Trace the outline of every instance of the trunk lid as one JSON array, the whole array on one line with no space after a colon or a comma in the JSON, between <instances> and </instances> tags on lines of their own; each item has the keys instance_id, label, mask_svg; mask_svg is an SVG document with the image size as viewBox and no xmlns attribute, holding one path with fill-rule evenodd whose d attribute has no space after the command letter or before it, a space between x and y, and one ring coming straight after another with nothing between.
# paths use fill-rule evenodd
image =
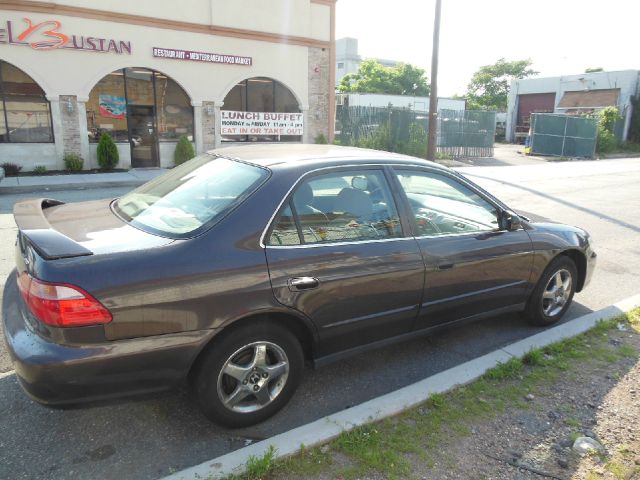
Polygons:
<instances>
[{"instance_id":1,"label":"trunk lid","mask_svg":"<svg viewBox=\"0 0 640 480\"><path fill-rule=\"evenodd\" d=\"M115 215L110 207L111 199L66 204L56 200L39 198L16 203L14 207L14 217L19 229L18 239L21 250L24 254L27 241L43 259L49 260L135 250L162 246L173 242L174 240L147 233L133 227Z\"/></svg>"}]
</instances>

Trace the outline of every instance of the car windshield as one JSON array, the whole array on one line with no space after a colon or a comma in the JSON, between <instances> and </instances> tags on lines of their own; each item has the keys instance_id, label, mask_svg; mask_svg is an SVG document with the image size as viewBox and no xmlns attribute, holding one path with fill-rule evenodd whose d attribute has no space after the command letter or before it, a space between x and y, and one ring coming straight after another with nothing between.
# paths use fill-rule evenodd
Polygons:
<instances>
[{"instance_id":1,"label":"car windshield","mask_svg":"<svg viewBox=\"0 0 640 480\"><path fill-rule=\"evenodd\" d=\"M209 154L204 154L193 159L131 192L114 202L114 209L116 213L134 226L146 231L164 236L179 238L189 237L214 224L255 190L266 178L268 174L267 170L257 166Z\"/></svg>"}]
</instances>

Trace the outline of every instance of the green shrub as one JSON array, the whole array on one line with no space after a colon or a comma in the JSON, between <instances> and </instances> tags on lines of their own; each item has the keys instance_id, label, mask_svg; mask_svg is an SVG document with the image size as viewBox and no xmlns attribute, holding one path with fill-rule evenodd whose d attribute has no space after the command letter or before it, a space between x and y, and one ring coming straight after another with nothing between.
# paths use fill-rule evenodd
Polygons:
<instances>
[{"instance_id":1,"label":"green shrub","mask_svg":"<svg viewBox=\"0 0 640 480\"><path fill-rule=\"evenodd\" d=\"M599 129L597 143L597 149L598 153L609 153L614 151L617 147L617 140L614 134L608 130L604 129Z\"/></svg>"},{"instance_id":2,"label":"green shrub","mask_svg":"<svg viewBox=\"0 0 640 480\"><path fill-rule=\"evenodd\" d=\"M189 140L186 135L181 135L176 146L174 154L174 161L175 165L179 165L195 157L195 152L192 144Z\"/></svg>"},{"instance_id":3,"label":"green shrub","mask_svg":"<svg viewBox=\"0 0 640 480\"><path fill-rule=\"evenodd\" d=\"M606 130L610 132L610 133L614 133L616 122L622 118L617 107L613 106L609 106L598 112L599 122L599 126L602 130Z\"/></svg>"},{"instance_id":4,"label":"green shrub","mask_svg":"<svg viewBox=\"0 0 640 480\"><path fill-rule=\"evenodd\" d=\"M97 153L98 163L102 169L109 170L113 169L119 163L119 155L117 147L108 133L102 133L97 149Z\"/></svg>"},{"instance_id":5,"label":"green shrub","mask_svg":"<svg viewBox=\"0 0 640 480\"><path fill-rule=\"evenodd\" d=\"M618 149L618 142L614 132L616 123L622 118L616 106L608 106L597 113L598 125L598 135L596 148L598 153L609 153Z\"/></svg>"},{"instance_id":6,"label":"green shrub","mask_svg":"<svg viewBox=\"0 0 640 480\"><path fill-rule=\"evenodd\" d=\"M6 177L17 176L20 171L22 170L22 166L8 162L7 162L0 164L0 166L4 169Z\"/></svg>"},{"instance_id":7,"label":"green shrub","mask_svg":"<svg viewBox=\"0 0 640 480\"><path fill-rule=\"evenodd\" d=\"M409 128L409 141L404 151L398 152L421 158L426 158L428 136L426 131L423 126L417 123L412 123Z\"/></svg>"},{"instance_id":8,"label":"green shrub","mask_svg":"<svg viewBox=\"0 0 640 480\"><path fill-rule=\"evenodd\" d=\"M34 167L33 172L37 174L42 174L46 172L47 170L46 166L40 165Z\"/></svg>"},{"instance_id":9,"label":"green shrub","mask_svg":"<svg viewBox=\"0 0 640 480\"><path fill-rule=\"evenodd\" d=\"M83 169L84 160L78 155L74 153L66 153L63 158L66 170L71 171L79 171Z\"/></svg>"},{"instance_id":10,"label":"green shrub","mask_svg":"<svg viewBox=\"0 0 640 480\"><path fill-rule=\"evenodd\" d=\"M323 133L320 133L315 137L314 142L317 144L328 144L328 143L327 139Z\"/></svg>"}]
</instances>

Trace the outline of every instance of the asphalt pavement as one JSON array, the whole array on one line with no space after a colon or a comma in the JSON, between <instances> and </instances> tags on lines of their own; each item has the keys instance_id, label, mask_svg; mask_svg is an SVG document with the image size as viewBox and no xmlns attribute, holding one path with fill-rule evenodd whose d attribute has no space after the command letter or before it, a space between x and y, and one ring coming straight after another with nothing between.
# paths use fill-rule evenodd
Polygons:
<instances>
[{"instance_id":1,"label":"asphalt pavement","mask_svg":"<svg viewBox=\"0 0 640 480\"><path fill-rule=\"evenodd\" d=\"M504 315L354 357L316 371L308 369L303 382L293 400L282 412L263 424L242 430L226 430L209 423L190 401L184 389L153 396L94 405L80 409L52 410L37 405L24 395L12 374L0 377L0 478L69 479L156 478L212 458L407 385L541 331L528 325L517 315ZM577 294L566 320L603 307L638 292L640 284L640 194L640 159L590 162L549 163L508 167L471 167L460 170L520 212L530 212L588 229L594 236L599 257L597 269L591 284L583 293ZM1 284L12 269L15 228L10 212L13 202L28 195L0 195L0 280ZM127 188L118 190L59 191L48 196L68 201L120 196ZM0 356L0 371L9 369L6 359Z\"/></svg>"}]
</instances>

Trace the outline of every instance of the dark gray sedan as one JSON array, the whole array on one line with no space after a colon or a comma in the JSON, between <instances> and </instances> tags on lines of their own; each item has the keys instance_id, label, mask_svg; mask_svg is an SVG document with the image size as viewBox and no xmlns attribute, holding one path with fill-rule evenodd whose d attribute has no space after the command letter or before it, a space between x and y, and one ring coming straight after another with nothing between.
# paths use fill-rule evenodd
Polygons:
<instances>
[{"instance_id":1,"label":"dark gray sedan","mask_svg":"<svg viewBox=\"0 0 640 480\"><path fill-rule=\"evenodd\" d=\"M14 214L19 230L16 251L17 268L6 284L2 311L6 341L24 391L41 403L57 405L163 389L188 380L205 415L218 423L238 427L260 422L284 407L299 383L305 360L319 366L349 355L452 325L501 313L524 311L530 321L540 326L557 322L567 310L575 293L585 288L592 274L596 256L589 236L583 229L557 224L530 222L455 171L419 159L374 151L331 146L279 145L220 149L198 157L118 199L67 204L46 198L16 203Z\"/></svg>"}]
</instances>

